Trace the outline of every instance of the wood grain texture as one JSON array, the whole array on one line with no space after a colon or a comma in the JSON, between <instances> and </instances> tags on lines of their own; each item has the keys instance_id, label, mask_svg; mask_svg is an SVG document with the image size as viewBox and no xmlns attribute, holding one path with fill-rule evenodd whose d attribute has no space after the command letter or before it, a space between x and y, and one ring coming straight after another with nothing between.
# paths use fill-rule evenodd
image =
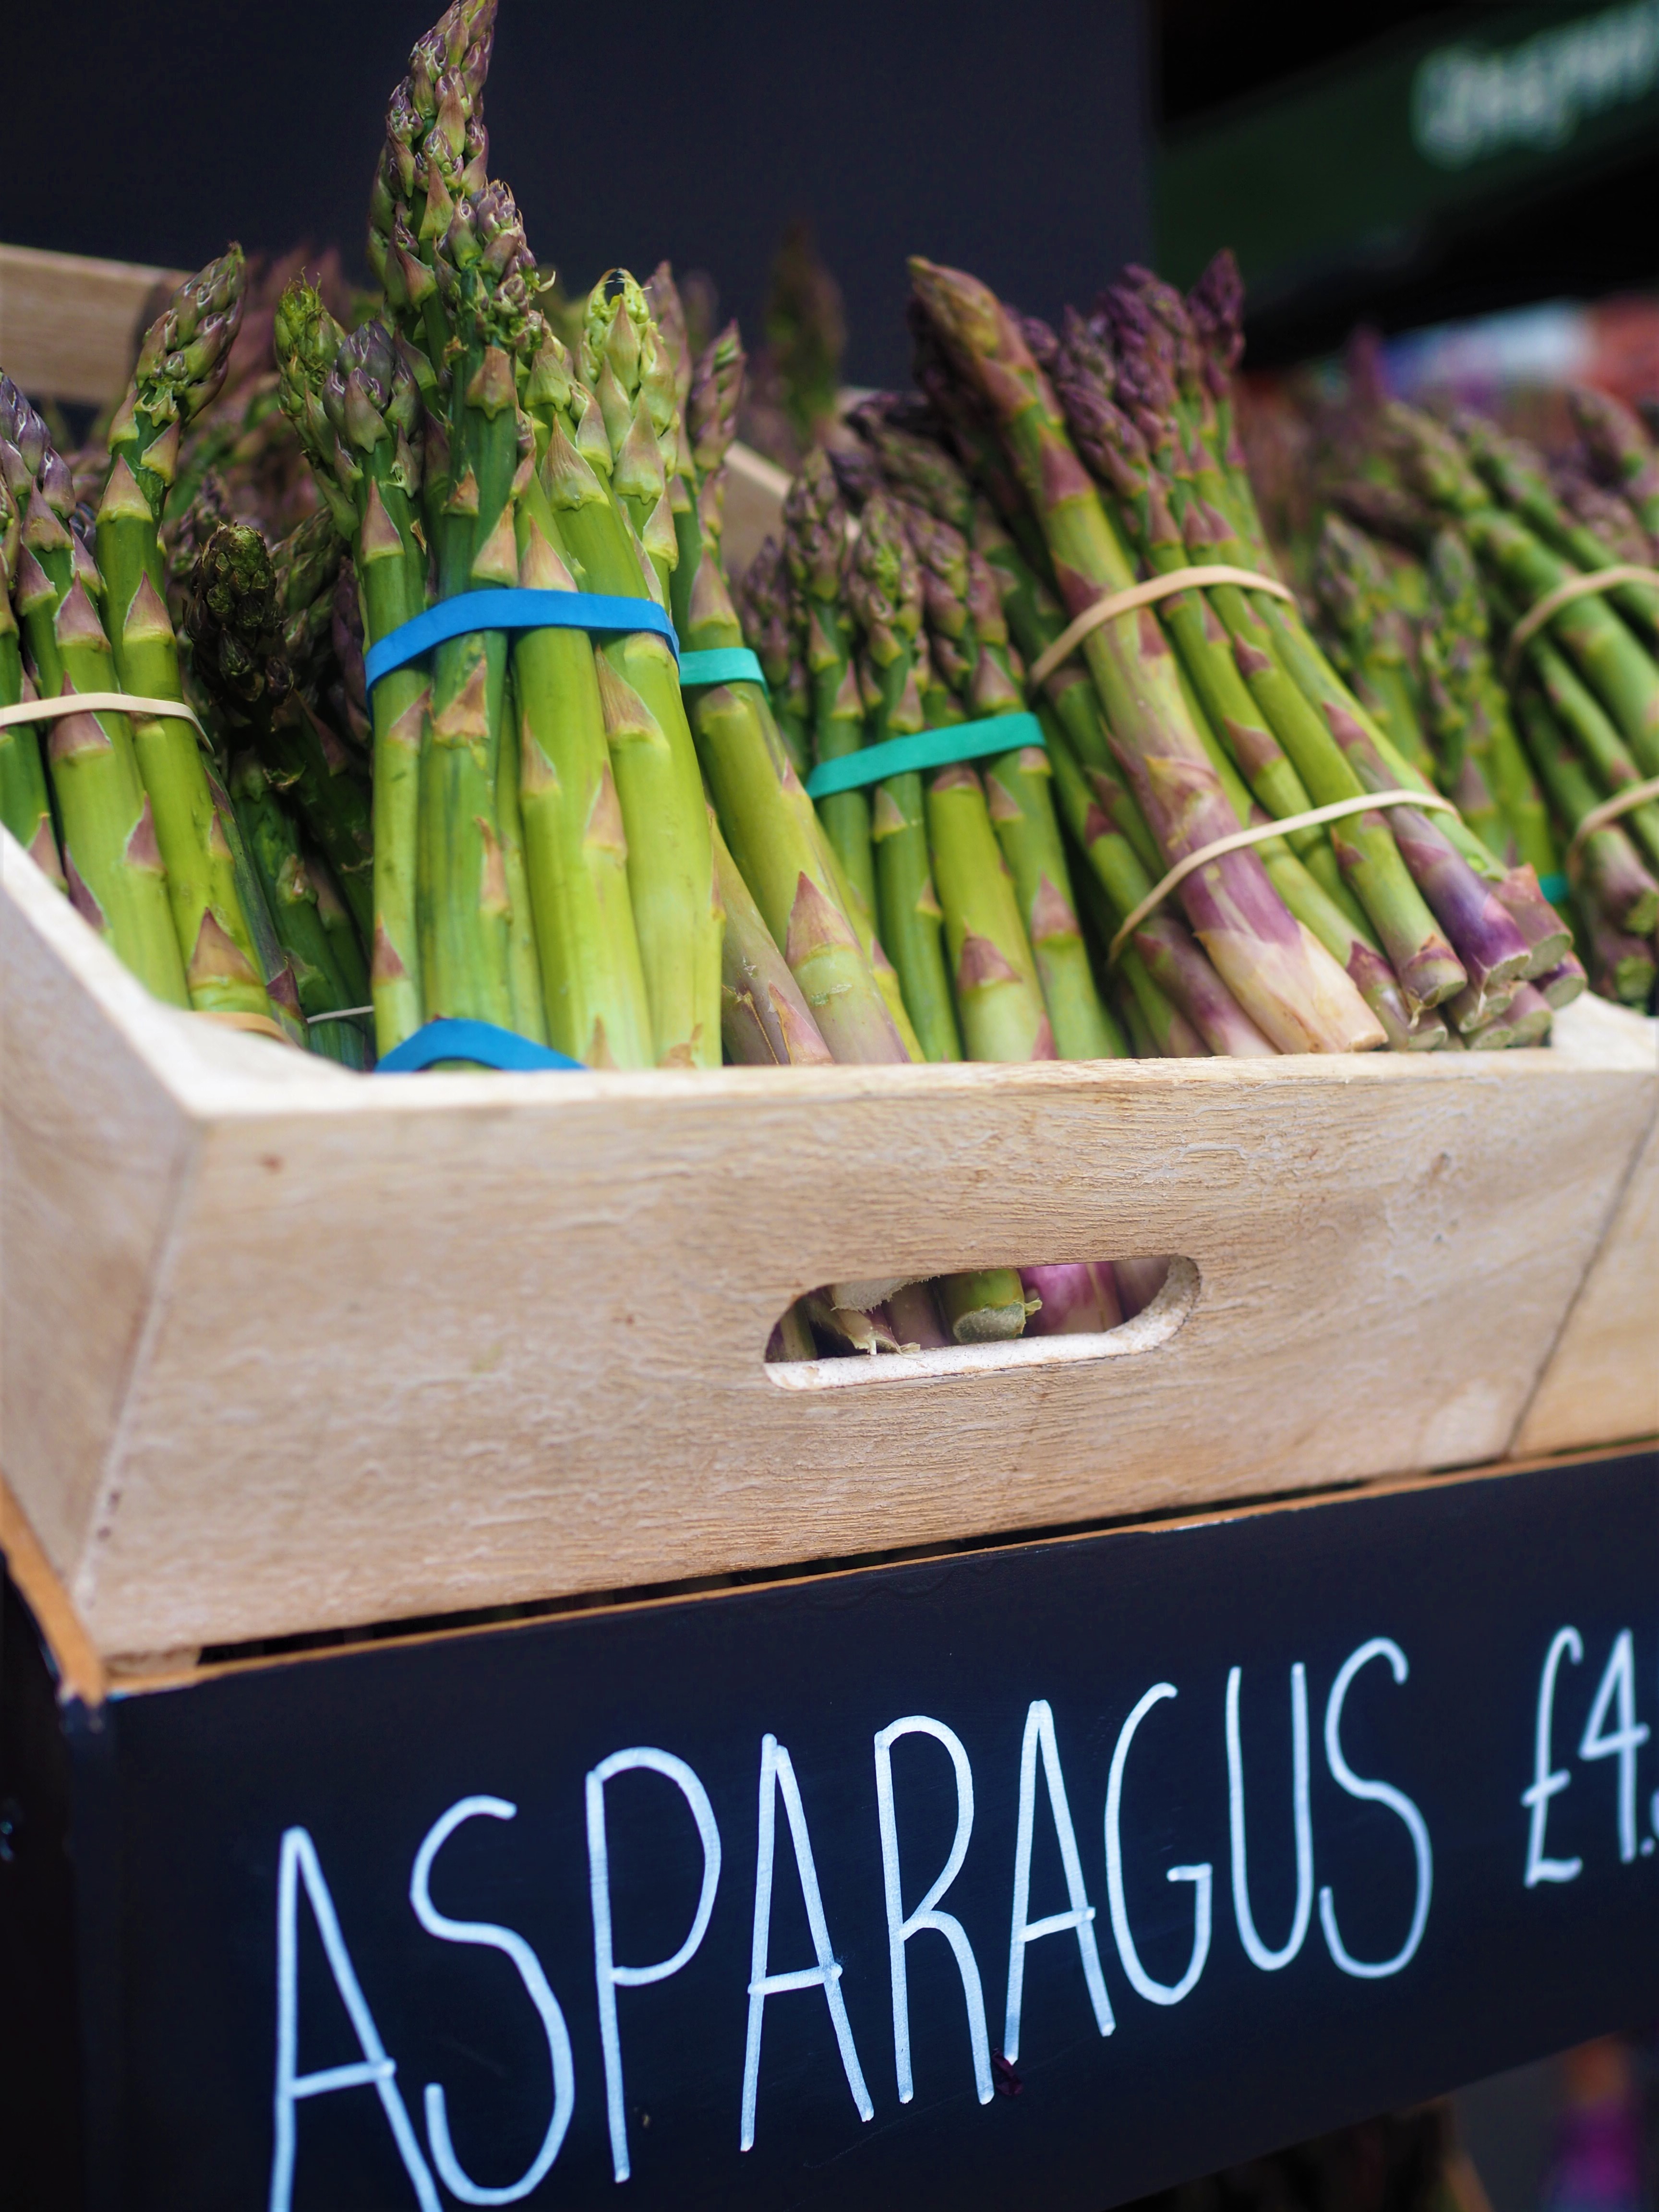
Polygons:
<instances>
[{"instance_id":1,"label":"wood grain texture","mask_svg":"<svg viewBox=\"0 0 1659 2212\"><path fill-rule=\"evenodd\" d=\"M1619 1199L1609 1226L1517 1431L1517 1450L1553 1451L1617 1438L1649 1437L1659 1432L1659 1118L1656 1121ZM1649 1023L1650 1048L1659 1060L1659 1024Z\"/></svg>"},{"instance_id":2,"label":"wood grain texture","mask_svg":"<svg viewBox=\"0 0 1659 2212\"><path fill-rule=\"evenodd\" d=\"M6 1311L28 1419L8 1423L5 1471L100 1651L113 1656L1026 1529L1493 1457L1505 1450L1651 1119L1657 1081L1643 1025L1562 1018L1560 1049L1496 1056L371 1079L223 1031L151 1003L52 893L8 879L8 921L29 987L9 996L9 1079L23 1073L17 1155L28 1265L6 1267ZM793 1296L829 1279L1159 1252L1190 1258L1200 1287L1179 1331L1131 1356L1032 1358L943 1374L907 1360L870 1362L862 1387L784 1388L762 1361L769 1327ZM75 1279L43 1322L40 1281L67 1253ZM63 1173L50 1134L67 1117L88 1172Z\"/></svg>"},{"instance_id":3,"label":"wood grain texture","mask_svg":"<svg viewBox=\"0 0 1659 2212\"><path fill-rule=\"evenodd\" d=\"M131 372L146 307L159 287L176 288L184 273L158 268L0 245L0 363L31 397L99 405L117 397Z\"/></svg>"}]
</instances>

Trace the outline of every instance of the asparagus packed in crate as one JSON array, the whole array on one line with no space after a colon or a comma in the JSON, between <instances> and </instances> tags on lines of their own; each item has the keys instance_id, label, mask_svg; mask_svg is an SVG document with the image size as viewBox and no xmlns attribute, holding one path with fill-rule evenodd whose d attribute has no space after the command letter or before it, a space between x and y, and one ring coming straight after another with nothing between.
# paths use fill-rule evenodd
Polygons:
<instances>
[{"instance_id":1,"label":"asparagus packed in crate","mask_svg":"<svg viewBox=\"0 0 1659 2212\"><path fill-rule=\"evenodd\" d=\"M360 1067L457 1018L487 1063L489 1036L598 1068L1066 1059L1486 1048L1540 1042L1585 974L1544 886L1571 879L1583 957L1599 987L1631 1000L1650 988L1659 883L1659 803L1606 811L1659 767L1659 588L1628 572L1575 598L1565 586L1648 544L1659 472L1639 423L1586 395L1582 467L1558 483L1479 425L1393 420L1362 489L1394 534L1368 532L1358 493L1326 529L1306 605L1279 579L1237 435L1241 292L1224 255L1188 297L1135 268L1054 330L1021 317L962 271L912 263L918 391L870 398L837 424L826 387L794 424L807 444L773 540L735 585L724 561L724 489L746 364L735 325L692 343L672 272L611 271L576 301L537 262L483 125L496 0L459 0L416 45L390 100L368 213L376 295L352 298L332 264L248 269L235 247L180 289L146 336L126 398L78 455L60 459L27 399L0 385L0 706L101 690L130 703L0 726L0 817L158 997ZM1161 1279L1078 1265L821 1287L781 1324L779 1348L880 1351L1116 1324Z\"/></svg>"}]
</instances>

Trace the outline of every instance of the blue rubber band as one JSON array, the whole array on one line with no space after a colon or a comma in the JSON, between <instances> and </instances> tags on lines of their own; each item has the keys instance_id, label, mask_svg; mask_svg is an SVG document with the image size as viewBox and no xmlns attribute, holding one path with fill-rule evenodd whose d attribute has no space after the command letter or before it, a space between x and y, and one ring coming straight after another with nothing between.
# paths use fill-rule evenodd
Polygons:
<instances>
[{"instance_id":1,"label":"blue rubber band","mask_svg":"<svg viewBox=\"0 0 1659 2212\"><path fill-rule=\"evenodd\" d=\"M994 754L1003 754L1028 746L1046 747L1046 735L1034 714L1019 713L980 720L896 738L819 764L810 774L805 787L813 799L872 784L895 775Z\"/></svg>"},{"instance_id":2,"label":"blue rubber band","mask_svg":"<svg viewBox=\"0 0 1659 2212\"><path fill-rule=\"evenodd\" d=\"M476 631L550 628L568 628L605 633L652 631L663 636L678 659L678 640L668 614L653 601L611 595L542 590L496 588L467 592L443 601L404 623L368 650L364 661L366 685L371 690L378 680L445 641Z\"/></svg>"},{"instance_id":3,"label":"blue rubber band","mask_svg":"<svg viewBox=\"0 0 1659 2212\"><path fill-rule=\"evenodd\" d=\"M745 681L757 683L770 696L764 673L757 654L746 647L723 647L683 653L680 657L681 688Z\"/></svg>"},{"instance_id":4,"label":"blue rubber band","mask_svg":"<svg viewBox=\"0 0 1659 2212\"><path fill-rule=\"evenodd\" d=\"M1558 905L1567 897L1570 887L1568 879L1564 873L1555 872L1540 878L1540 889L1545 897L1550 903Z\"/></svg>"},{"instance_id":5,"label":"blue rubber band","mask_svg":"<svg viewBox=\"0 0 1659 2212\"><path fill-rule=\"evenodd\" d=\"M441 1018L428 1023L380 1058L374 1072L377 1074L406 1074L421 1071L440 1062L461 1060L503 1072L583 1071L583 1064L555 1050L488 1022L462 1018Z\"/></svg>"}]
</instances>

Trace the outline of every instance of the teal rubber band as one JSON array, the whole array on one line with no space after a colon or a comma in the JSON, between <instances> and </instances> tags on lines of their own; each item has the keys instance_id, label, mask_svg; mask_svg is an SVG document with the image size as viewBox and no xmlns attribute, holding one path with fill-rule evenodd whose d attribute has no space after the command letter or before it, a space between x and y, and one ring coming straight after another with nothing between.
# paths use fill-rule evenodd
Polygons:
<instances>
[{"instance_id":1,"label":"teal rubber band","mask_svg":"<svg viewBox=\"0 0 1659 2212\"><path fill-rule=\"evenodd\" d=\"M374 1073L377 1075L411 1074L443 1061L460 1060L503 1072L581 1071L584 1064L491 1023L470 1018L441 1018L428 1023L380 1058Z\"/></svg>"},{"instance_id":2,"label":"teal rubber band","mask_svg":"<svg viewBox=\"0 0 1659 2212\"><path fill-rule=\"evenodd\" d=\"M364 664L367 687L443 641L476 631L568 627L599 633L653 632L663 636L678 659L678 639L667 613L653 601L613 595L526 589L494 588L463 593L441 602L406 622L368 649Z\"/></svg>"},{"instance_id":3,"label":"teal rubber band","mask_svg":"<svg viewBox=\"0 0 1659 2212\"><path fill-rule=\"evenodd\" d=\"M681 653L679 674L682 688L746 681L756 683L770 696L764 673L757 654L746 647L721 647Z\"/></svg>"},{"instance_id":4,"label":"teal rubber band","mask_svg":"<svg viewBox=\"0 0 1659 2212\"><path fill-rule=\"evenodd\" d=\"M1567 897L1570 888L1568 878L1564 873L1557 872L1544 876L1540 880L1540 889L1546 899L1552 904L1558 904Z\"/></svg>"},{"instance_id":5,"label":"teal rubber band","mask_svg":"<svg viewBox=\"0 0 1659 2212\"><path fill-rule=\"evenodd\" d=\"M878 782L895 775L1032 746L1046 747L1046 736L1036 716L1026 712L985 719L893 739L819 764L810 774L805 788L813 799Z\"/></svg>"}]
</instances>

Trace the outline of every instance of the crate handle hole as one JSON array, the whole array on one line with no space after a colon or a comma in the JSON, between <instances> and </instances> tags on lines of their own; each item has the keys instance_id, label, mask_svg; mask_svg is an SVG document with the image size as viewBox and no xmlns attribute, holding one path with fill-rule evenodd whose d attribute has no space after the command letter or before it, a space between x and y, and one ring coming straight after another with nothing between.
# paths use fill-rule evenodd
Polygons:
<instances>
[{"instance_id":1,"label":"crate handle hole","mask_svg":"<svg viewBox=\"0 0 1659 2212\"><path fill-rule=\"evenodd\" d=\"M827 1285L794 1302L774 1328L766 1349L766 1373L779 1387L793 1389L840 1389L1135 1355L1166 1344L1181 1330L1198 1300L1200 1270L1190 1258L1176 1255L1079 1266L1031 1267L898 1284L878 1279Z\"/></svg>"}]
</instances>

